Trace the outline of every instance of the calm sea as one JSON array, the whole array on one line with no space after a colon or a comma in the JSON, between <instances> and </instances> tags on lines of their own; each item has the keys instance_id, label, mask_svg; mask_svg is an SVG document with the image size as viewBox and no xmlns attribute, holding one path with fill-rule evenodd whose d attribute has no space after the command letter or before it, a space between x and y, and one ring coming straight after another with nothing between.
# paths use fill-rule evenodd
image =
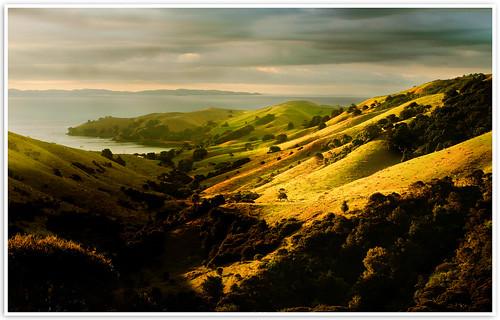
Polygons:
<instances>
[{"instance_id":1,"label":"calm sea","mask_svg":"<svg viewBox=\"0 0 500 320\"><path fill-rule=\"evenodd\" d=\"M90 96L57 96L53 97L41 96L9 96L8 117L8 129L13 132L44 141L53 142L67 146L87 150L99 151L105 148L111 149L113 153L133 153L158 152L166 149L157 147L147 146L131 143L116 142L109 139L70 136L66 135L68 127L75 126L85 122L90 119L96 119L103 116L132 117L157 112L190 111L210 107L217 107L237 109L254 109L291 100L307 100L322 104L337 105L345 105L361 101L364 98L356 97L296 97L257 95L197 95L193 96L151 95L97 95Z\"/></svg>"}]
</instances>

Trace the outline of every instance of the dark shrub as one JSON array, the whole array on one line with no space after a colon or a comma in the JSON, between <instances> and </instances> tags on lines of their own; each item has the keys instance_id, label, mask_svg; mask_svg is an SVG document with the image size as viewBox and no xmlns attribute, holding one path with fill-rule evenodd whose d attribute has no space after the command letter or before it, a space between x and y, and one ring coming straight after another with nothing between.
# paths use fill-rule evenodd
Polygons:
<instances>
[{"instance_id":1,"label":"dark shrub","mask_svg":"<svg viewBox=\"0 0 500 320\"><path fill-rule=\"evenodd\" d=\"M216 302L217 301L222 297L223 293L223 289L222 278L218 276L208 276L206 280L203 282L202 287L203 292L212 300Z\"/></svg>"},{"instance_id":2,"label":"dark shrub","mask_svg":"<svg viewBox=\"0 0 500 320\"><path fill-rule=\"evenodd\" d=\"M262 141L266 141L271 140L275 138L275 135L271 134L266 134L262 137Z\"/></svg>"},{"instance_id":3,"label":"dark shrub","mask_svg":"<svg viewBox=\"0 0 500 320\"><path fill-rule=\"evenodd\" d=\"M266 153L274 153L282 150L281 149L279 146L272 145L274 146L270 146L269 151Z\"/></svg>"},{"instance_id":4,"label":"dark shrub","mask_svg":"<svg viewBox=\"0 0 500 320\"><path fill-rule=\"evenodd\" d=\"M190 159L180 159L177 166L178 170L179 170L183 172L188 172L192 170L193 165L193 161Z\"/></svg>"},{"instance_id":5,"label":"dark shrub","mask_svg":"<svg viewBox=\"0 0 500 320\"><path fill-rule=\"evenodd\" d=\"M8 240L9 286L9 311L94 311L106 308L106 301L110 301L109 290L110 283L114 278L113 267L110 260L97 252L83 248L80 244L53 236L39 237L32 235L16 235ZM102 289L96 291L96 286Z\"/></svg>"},{"instance_id":6,"label":"dark shrub","mask_svg":"<svg viewBox=\"0 0 500 320\"><path fill-rule=\"evenodd\" d=\"M58 168L54 168L53 171L54 175L61 177L62 177L62 173L61 172Z\"/></svg>"},{"instance_id":7,"label":"dark shrub","mask_svg":"<svg viewBox=\"0 0 500 320\"><path fill-rule=\"evenodd\" d=\"M275 115L273 114L266 114L264 117L260 118L257 115L255 122L256 125L262 125L267 124L271 122L275 119Z\"/></svg>"},{"instance_id":8,"label":"dark shrub","mask_svg":"<svg viewBox=\"0 0 500 320\"><path fill-rule=\"evenodd\" d=\"M76 181L82 181L82 178L77 174L73 174L69 177L72 179Z\"/></svg>"},{"instance_id":9,"label":"dark shrub","mask_svg":"<svg viewBox=\"0 0 500 320\"><path fill-rule=\"evenodd\" d=\"M193 158L193 161L199 161L203 159L208 155L208 151L206 149L202 148L198 148L194 150L192 158Z\"/></svg>"},{"instance_id":10,"label":"dark shrub","mask_svg":"<svg viewBox=\"0 0 500 320\"><path fill-rule=\"evenodd\" d=\"M288 139L286 134L278 134L280 135L276 136L276 143L282 143L287 141L287 139Z\"/></svg>"}]
</instances>

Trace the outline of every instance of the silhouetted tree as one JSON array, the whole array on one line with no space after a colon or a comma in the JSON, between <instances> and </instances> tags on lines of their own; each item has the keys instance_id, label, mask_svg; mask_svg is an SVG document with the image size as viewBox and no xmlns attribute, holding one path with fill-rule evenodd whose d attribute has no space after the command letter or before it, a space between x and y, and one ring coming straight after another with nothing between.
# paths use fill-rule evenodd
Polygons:
<instances>
[{"instance_id":1,"label":"silhouetted tree","mask_svg":"<svg viewBox=\"0 0 500 320\"><path fill-rule=\"evenodd\" d=\"M178 170L179 170L183 172L188 172L192 170L193 162L191 159L181 159L178 163Z\"/></svg>"},{"instance_id":2,"label":"silhouetted tree","mask_svg":"<svg viewBox=\"0 0 500 320\"><path fill-rule=\"evenodd\" d=\"M281 149L279 146L272 145L274 146L270 146L268 153L274 153L282 150Z\"/></svg>"},{"instance_id":3,"label":"silhouetted tree","mask_svg":"<svg viewBox=\"0 0 500 320\"><path fill-rule=\"evenodd\" d=\"M106 148L101 151L101 154L102 156L111 160L113 160L113 154L110 149Z\"/></svg>"},{"instance_id":4,"label":"silhouetted tree","mask_svg":"<svg viewBox=\"0 0 500 320\"><path fill-rule=\"evenodd\" d=\"M280 135L276 136L276 142L278 143L282 143L287 141L287 135L285 134L278 134Z\"/></svg>"},{"instance_id":5,"label":"silhouetted tree","mask_svg":"<svg viewBox=\"0 0 500 320\"><path fill-rule=\"evenodd\" d=\"M278 192L278 200L280 201L284 201L288 200L288 195L287 197L286 190L284 188L280 188Z\"/></svg>"},{"instance_id":6,"label":"silhouetted tree","mask_svg":"<svg viewBox=\"0 0 500 320\"><path fill-rule=\"evenodd\" d=\"M202 148L196 148L193 152L193 157L192 155L193 161L199 161L206 157L208 155L208 151L206 149Z\"/></svg>"},{"instance_id":7,"label":"silhouetted tree","mask_svg":"<svg viewBox=\"0 0 500 320\"><path fill-rule=\"evenodd\" d=\"M346 213L349 209L347 202L347 201L344 200L341 206L341 209L343 213Z\"/></svg>"}]
</instances>

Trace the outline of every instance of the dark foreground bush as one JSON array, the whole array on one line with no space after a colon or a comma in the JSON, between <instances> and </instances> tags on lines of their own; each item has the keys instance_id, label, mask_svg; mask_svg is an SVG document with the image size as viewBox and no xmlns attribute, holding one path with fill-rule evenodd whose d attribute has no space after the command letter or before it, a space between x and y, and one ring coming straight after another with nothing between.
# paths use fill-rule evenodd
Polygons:
<instances>
[{"instance_id":1,"label":"dark foreground bush","mask_svg":"<svg viewBox=\"0 0 500 320\"><path fill-rule=\"evenodd\" d=\"M108 296L109 288L114 278L114 272L111 260L93 250L83 248L80 244L53 236L38 237L31 235L16 235L8 240L9 311L91 311L98 308L102 311L111 300Z\"/></svg>"},{"instance_id":2,"label":"dark foreground bush","mask_svg":"<svg viewBox=\"0 0 500 320\"><path fill-rule=\"evenodd\" d=\"M432 311L487 312L492 310L492 283L491 242L492 236L491 175L480 172L482 177L473 177L477 185L457 186L449 177L427 183L416 183L407 194L400 195L395 193L387 195L377 193L371 196L366 207L359 211L351 211L354 215L348 219L340 215L331 214L303 228L292 236L294 250L261 264L262 273L245 280L236 288L222 298L219 305L232 305L237 311L296 311L301 310L313 311L320 306L332 306L337 310L369 312L378 311Z\"/></svg>"}]
</instances>

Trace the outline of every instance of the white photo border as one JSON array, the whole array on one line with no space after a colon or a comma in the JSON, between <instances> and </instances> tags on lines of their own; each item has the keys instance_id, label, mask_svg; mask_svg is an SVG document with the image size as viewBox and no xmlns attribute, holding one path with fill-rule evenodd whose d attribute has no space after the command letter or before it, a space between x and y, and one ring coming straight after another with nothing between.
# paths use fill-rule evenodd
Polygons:
<instances>
[{"instance_id":1,"label":"white photo border","mask_svg":"<svg viewBox=\"0 0 500 320\"><path fill-rule=\"evenodd\" d=\"M41 0L34 2L0 0L4 8L3 20L1 24L3 28L3 110L2 114L3 162L2 206L3 212L2 245L3 251L2 260L2 303L3 317L24 318L53 318L93 317L102 318L114 317L135 318L166 317L173 319L195 319L203 318L212 319L216 318L227 319L258 319L274 317L281 318L304 319L324 319L341 318L362 319L368 317L398 319L409 319L426 318L437 319L498 318L498 269L498 234L497 217L499 204L496 195L500 183L497 177L498 151L500 144L497 134L498 122L498 82L496 78L497 73L498 49L498 27L497 4L494 0L486 1L443 0L439 1L424 0L396 1L386 1L382 0L364 1L355 0L347 1L325 0L315 0L311 2L287 0L264 0L242 1L234 0L162 1L150 3L127 0L120 1L108 0L104 3L98 0L82 1L45 1ZM493 85L493 194L493 245L492 249L493 291L493 308L491 312L472 312L468 313L452 312L431 312L425 313L391 312L300 312L293 313L275 312L229 312L225 313L209 312L114 312L46 312L42 313L30 312L8 312L7 307L7 247L8 239L7 204L8 190L7 186L8 106L8 11L12 8L94 8L98 9L113 8L139 9L144 8L200 8L204 9L227 8L377 8L479 8L492 9L492 63Z\"/></svg>"}]
</instances>

